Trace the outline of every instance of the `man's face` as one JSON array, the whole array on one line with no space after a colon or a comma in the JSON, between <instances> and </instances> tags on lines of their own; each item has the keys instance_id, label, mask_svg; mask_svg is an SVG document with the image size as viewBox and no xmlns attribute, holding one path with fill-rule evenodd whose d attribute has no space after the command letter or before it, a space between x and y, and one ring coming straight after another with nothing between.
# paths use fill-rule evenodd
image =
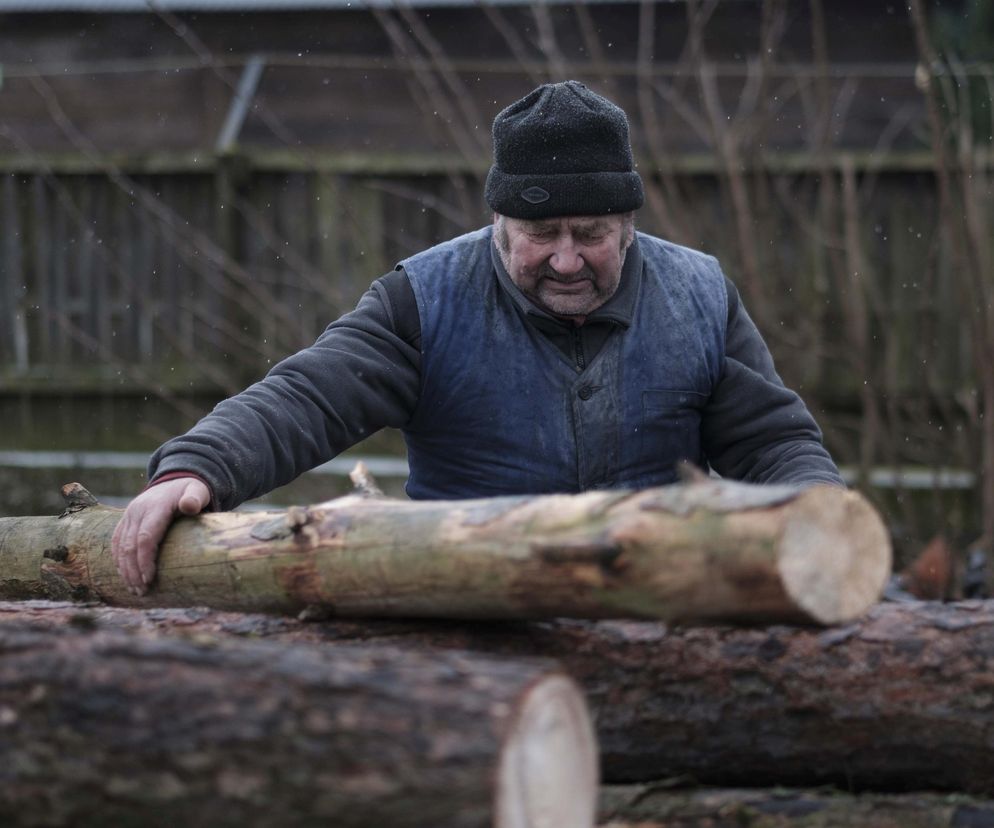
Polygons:
<instances>
[{"instance_id":1,"label":"man's face","mask_svg":"<svg viewBox=\"0 0 994 828\"><path fill-rule=\"evenodd\" d=\"M631 214L622 215L564 217L536 220L523 220L495 215L495 239L501 259L513 283L538 306L555 315L569 317L580 325L588 314L605 303L617 291L626 251L633 238L634 230Z\"/></svg>"}]
</instances>

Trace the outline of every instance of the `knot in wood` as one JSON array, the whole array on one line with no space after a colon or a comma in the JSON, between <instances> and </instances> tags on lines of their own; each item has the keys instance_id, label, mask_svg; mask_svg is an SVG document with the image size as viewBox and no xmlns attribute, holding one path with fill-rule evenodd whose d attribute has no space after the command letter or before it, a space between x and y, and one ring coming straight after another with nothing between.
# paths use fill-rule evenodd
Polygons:
<instances>
[{"instance_id":1,"label":"knot in wood","mask_svg":"<svg viewBox=\"0 0 994 828\"><path fill-rule=\"evenodd\" d=\"M294 533L299 532L303 527L309 523L311 518L310 514L306 508L297 506L292 506L287 509L286 522L287 528Z\"/></svg>"},{"instance_id":2,"label":"knot in wood","mask_svg":"<svg viewBox=\"0 0 994 828\"><path fill-rule=\"evenodd\" d=\"M624 568L621 559L623 549L618 544L607 542L592 542L587 542L556 544L532 544L533 551L545 562L552 564L594 564L605 570L615 570Z\"/></svg>"},{"instance_id":3,"label":"knot in wood","mask_svg":"<svg viewBox=\"0 0 994 828\"><path fill-rule=\"evenodd\" d=\"M44 558L52 560L62 564L69 558L69 549L64 545L60 545L53 548L45 549L42 554Z\"/></svg>"},{"instance_id":4,"label":"knot in wood","mask_svg":"<svg viewBox=\"0 0 994 828\"><path fill-rule=\"evenodd\" d=\"M294 506L289 508L286 513L274 519L260 523L251 530L250 535L257 540L270 541L284 539L300 532L311 520L311 515L305 507Z\"/></svg>"}]
</instances>

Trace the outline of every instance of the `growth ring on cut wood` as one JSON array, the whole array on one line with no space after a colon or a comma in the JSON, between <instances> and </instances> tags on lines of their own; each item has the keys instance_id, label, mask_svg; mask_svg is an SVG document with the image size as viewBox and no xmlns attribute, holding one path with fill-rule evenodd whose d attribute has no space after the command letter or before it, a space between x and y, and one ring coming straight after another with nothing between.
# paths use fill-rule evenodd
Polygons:
<instances>
[{"instance_id":1,"label":"growth ring on cut wood","mask_svg":"<svg viewBox=\"0 0 994 828\"><path fill-rule=\"evenodd\" d=\"M549 678L531 689L524 699L503 750L499 769L495 828L535 828L539 826L592 826L595 816L595 803L587 793L598 789L597 745L586 704L574 683L563 676Z\"/></svg>"},{"instance_id":2,"label":"growth ring on cut wood","mask_svg":"<svg viewBox=\"0 0 994 828\"><path fill-rule=\"evenodd\" d=\"M814 620L827 624L853 619L861 614L878 599L891 572L890 544L886 528L867 501L853 492L841 492L834 498L800 497L786 519L780 543L779 569L786 592L796 604ZM858 527L857 531L839 534L839 526ZM820 567L811 566L814 559Z\"/></svg>"}]
</instances>

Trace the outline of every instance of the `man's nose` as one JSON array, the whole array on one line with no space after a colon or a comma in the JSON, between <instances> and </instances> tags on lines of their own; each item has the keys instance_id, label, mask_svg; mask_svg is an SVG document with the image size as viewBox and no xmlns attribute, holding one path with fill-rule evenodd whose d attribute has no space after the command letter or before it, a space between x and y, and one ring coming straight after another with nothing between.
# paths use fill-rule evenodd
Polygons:
<instances>
[{"instance_id":1,"label":"man's nose","mask_svg":"<svg viewBox=\"0 0 994 828\"><path fill-rule=\"evenodd\" d=\"M552 268L557 272L563 274L572 274L582 270L584 262L580 254L579 248L571 237L564 237L558 241L549 261Z\"/></svg>"}]
</instances>

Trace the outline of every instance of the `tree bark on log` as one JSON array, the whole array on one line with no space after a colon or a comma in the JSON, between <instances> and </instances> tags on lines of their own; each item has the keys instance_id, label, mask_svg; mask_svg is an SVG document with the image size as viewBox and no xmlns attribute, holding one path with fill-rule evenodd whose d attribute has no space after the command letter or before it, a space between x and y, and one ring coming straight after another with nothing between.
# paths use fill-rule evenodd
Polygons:
<instances>
[{"instance_id":1,"label":"tree bark on log","mask_svg":"<svg viewBox=\"0 0 994 828\"><path fill-rule=\"evenodd\" d=\"M836 791L793 789L676 789L649 786L604 786L601 791L599 812L602 828L768 828L994 828L994 802L959 794L939 794L928 792L897 794L866 793L855 795Z\"/></svg>"},{"instance_id":2,"label":"tree bark on log","mask_svg":"<svg viewBox=\"0 0 994 828\"><path fill-rule=\"evenodd\" d=\"M657 622L579 621L481 623L373 621L303 622L289 618L216 612L204 609L138 611L116 608L10 602L0 603L0 618L38 619L60 630L77 614L102 628L135 627L208 637L222 650L227 639L249 636L292 642L322 642L333 659L335 647L352 642L437 654L455 648L504 657L539 656L557 660L583 689L594 718L601 749L602 777L609 782L637 782L679 777L707 784L730 786L834 784L848 790L951 790L994 796L994 602L878 604L862 620L831 630L779 626L759 630L718 627L676 629Z\"/></svg>"},{"instance_id":3,"label":"tree bark on log","mask_svg":"<svg viewBox=\"0 0 994 828\"><path fill-rule=\"evenodd\" d=\"M68 626L35 621L4 610L0 633L0 823L6 826L71 825L213 826L338 826L342 828L447 826L525 828L541 824L590 828L594 820L597 779L596 745L581 691L553 664L544 660L498 659L459 652L419 654L387 646L344 645L328 649L300 642L289 649L282 642L193 640L104 627L77 614Z\"/></svg>"},{"instance_id":4,"label":"tree bark on log","mask_svg":"<svg viewBox=\"0 0 994 828\"><path fill-rule=\"evenodd\" d=\"M157 581L149 595L136 599L120 581L108 548L120 511L98 505L77 483L69 487L70 506L61 518L0 518L0 598L90 597L121 606L210 606L241 611L297 612L306 605L321 605L337 615L470 618L629 617L700 623L717 621L835 623L857 617L879 597L889 573L891 557L887 532L873 508L858 494L833 487L791 488L708 481L655 489L458 501L414 502L354 496L284 512L207 514L178 520L162 544Z\"/></svg>"}]
</instances>

